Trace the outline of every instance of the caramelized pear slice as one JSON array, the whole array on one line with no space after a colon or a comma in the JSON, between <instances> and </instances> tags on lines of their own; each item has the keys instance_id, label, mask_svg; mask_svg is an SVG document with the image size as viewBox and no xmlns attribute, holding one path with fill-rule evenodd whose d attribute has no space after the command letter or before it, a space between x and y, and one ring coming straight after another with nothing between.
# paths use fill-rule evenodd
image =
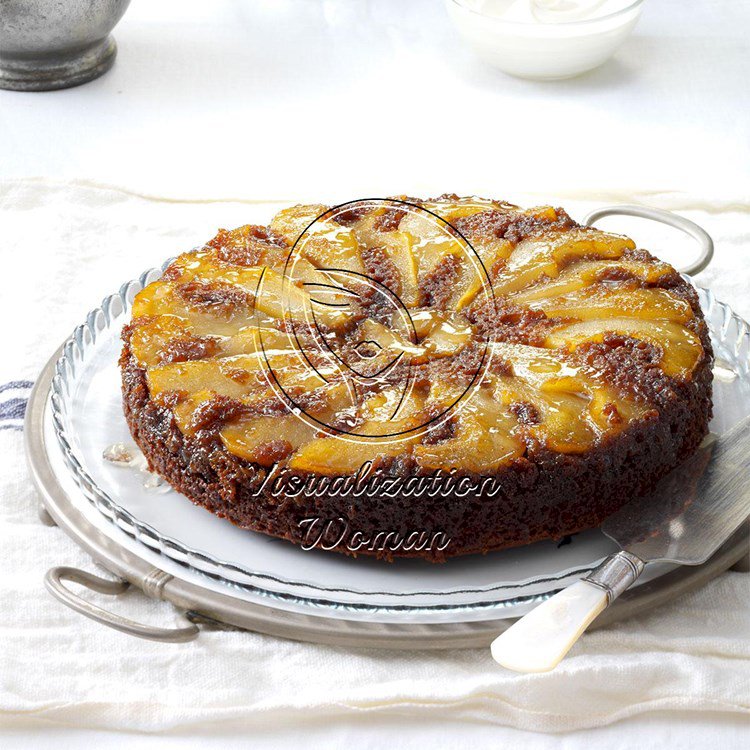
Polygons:
<instances>
[{"instance_id":1,"label":"caramelized pear slice","mask_svg":"<svg viewBox=\"0 0 750 750\"><path fill-rule=\"evenodd\" d=\"M535 429L537 436L546 438L547 446L564 453L574 453L586 451L605 432L616 432L625 420L625 416L634 418L643 411L631 402L617 395L608 388L587 378L575 377L565 377L546 381L540 390L540 397L544 414L544 423Z\"/></svg>"},{"instance_id":2,"label":"caramelized pear slice","mask_svg":"<svg viewBox=\"0 0 750 750\"><path fill-rule=\"evenodd\" d=\"M427 201L420 203L424 208L436 214L450 223L464 217L473 215L480 212L489 210L512 211L519 211L518 207L507 203L481 198L473 196L447 201Z\"/></svg>"},{"instance_id":3,"label":"caramelized pear slice","mask_svg":"<svg viewBox=\"0 0 750 750\"><path fill-rule=\"evenodd\" d=\"M532 310L541 309L548 317L573 318L581 320L620 317L631 317L650 320L667 320L678 323L684 323L693 318L692 308L686 301L661 289L642 288L626 290L613 289L604 285L598 285L569 293L553 299L532 301L527 303Z\"/></svg>"},{"instance_id":4,"label":"caramelized pear slice","mask_svg":"<svg viewBox=\"0 0 750 750\"><path fill-rule=\"evenodd\" d=\"M205 272L215 272L215 251L205 248L194 252L183 253L173 260L165 270L165 273L171 281L176 281L183 282L192 280L202 270Z\"/></svg>"},{"instance_id":5,"label":"caramelized pear slice","mask_svg":"<svg viewBox=\"0 0 750 750\"><path fill-rule=\"evenodd\" d=\"M507 257L512 249L511 243L498 239L488 242L480 242L468 247L460 237L455 236L443 225L434 218L417 213L409 213L400 222L400 229L412 237L412 250L417 262L419 283L424 285L429 276L437 270L441 264L453 258L453 264L457 270L457 277L453 284L452 294L446 306L449 309L462 309L479 293L483 286L489 284L489 271L499 259ZM484 210L492 206L467 203L449 214L454 219Z\"/></svg>"},{"instance_id":6,"label":"caramelized pear slice","mask_svg":"<svg viewBox=\"0 0 750 750\"><path fill-rule=\"evenodd\" d=\"M524 446L518 437L513 433L516 423L501 405L482 389L477 389L467 396L468 400L457 413L454 436L439 443L414 445L414 455L419 465L424 468L448 472L455 468L477 473L495 471L502 465L523 454Z\"/></svg>"},{"instance_id":7,"label":"caramelized pear slice","mask_svg":"<svg viewBox=\"0 0 750 750\"><path fill-rule=\"evenodd\" d=\"M389 232L387 238L382 247L387 256L392 260L399 272L401 283L401 290L399 297L402 303L407 307L418 306L420 298L417 261L412 248L412 239L404 233L398 232Z\"/></svg>"},{"instance_id":8,"label":"caramelized pear slice","mask_svg":"<svg viewBox=\"0 0 750 750\"><path fill-rule=\"evenodd\" d=\"M165 392L178 391L188 394L194 394L204 390L211 393L239 399L266 385L267 381L263 373L262 361L259 355L253 354L216 359L197 360L173 363L150 368L147 372L147 383L152 397Z\"/></svg>"},{"instance_id":9,"label":"caramelized pear slice","mask_svg":"<svg viewBox=\"0 0 750 750\"><path fill-rule=\"evenodd\" d=\"M252 354L260 352L291 352L299 349L291 334L268 326L250 326L240 330L233 336L222 339L219 343L219 347L221 356L230 356L242 354Z\"/></svg>"},{"instance_id":10,"label":"caramelized pear slice","mask_svg":"<svg viewBox=\"0 0 750 750\"><path fill-rule=\"evenodd\" d=\"M444 312L436 310L427 309L414 311L411 316L418 339L425 352L423 358L415 358L412 362L419 362L431 359L454 355L461 351L471 340L472 334L472 327L464 317L457 313Z\"/></svg>"},{"instance_id":11,"label":"caramelized pear slice","mask_svg":"<svg viewBox=\"0 0 750 750\"><path fill-rule=\"evenodd\" d=\"M419 433L408 434L408 430L415 429L425 400L414 393L404 400L399 390L384 390L368 399L361 407L356 435L318 438L304 445L293 455L288 464L290 468L330 475L358 473L368 462L376 462L380 459L398 456L408 452L410 446L419 439Z\"/></svg>"},{"instance_id":12,"label":"caramelized pear slice","mask_svg":"<svg viewBox=\"0 0 750 750\"><path fill-rule=\"evenodd\" d=\"M296 350L292 352L284 352L276 351L266 352L264 359L270 378L288 394L310 391L314 389L324 387L328 384L343 380L344 374L339 364L334 359L322 359L317 357L313 360L314 353L308 351Z\"/></svg>"},{"instance_id":13,"label":"caramelized pear slice","mask_svg":"<svg viewBox=\"0 0 750 750\"><path fill-rule=\"evenodd\" d=\"M149 285L137 295L133 303L133 318L152 316L172 316L183 320L195 335L206 335L231 336L241 327L246 326L254 321L254 315L239 316L229 320L208 310L199 310L187 304L176 292L176 283L165 281L156 281Z\"/></svg>"},{"instance_id":14,"label":"caramelized pear slice","mask_svg":"<svg viewBox=\"0 0 750 750\"><path fill-rule=\"evenodd\" d=\"M237 286L251 294L255 294L264 267L263 263L256 266L243 266L218 264L210 253L203 251L198 253L182 256L170 266L170 279L183 283L196 280L206 282L217 281ZM176 276L178 269L181 275Z\"/></svg>"},{"instance_id":15,"label":"caramelized pear slice","mask_svg":"<svg viewBox=\"0 0 750 750\"><path fill-rule=\"evenodd\" d=\"M375 344L379 350L369 359L368 368L371 373L380 372L401 356L405 363L420 364L433 359L455 355L471 341L472 327L463 317L457 314L425 309L416 311L411 314L412 330L399 330L398 322L403 324L398 313L393 314L394 321L390 327L369 318L365 319L358 328L353 342ZM415 335L419 343L414 343L410 340Z\"/></svg>"},{"instance_id":16,"label":"caramelized pear slice","mask_svg":"<svg viewBox=\"0 0 750 750\"><path fill-rule=\"evenodd\" d=\"M220 437L225 446L233 453L265 467L284 460L301 446L316 439L321 428L309 417L314 417L325 423L352 405L347 389L342 382L322 387L312 394L309 405L305 411L305 416L289 413L282 415L267 416L263 415L242 417L224 426L220 432Z\"/></svg>"},{"instance_id":17,"label":"caramelized pear slice","mask_svg":"<svg viewBox=\"0 0 750 750\"><path fill-rule=\"evenodd\" d=\"M538 300L558 297L594 284L608 274L616 278L618 274L629 275L648 284L655 284L674 272L669 265L659 262L648 262L621 259L614 261L582 261L565 268L554 280L543 276L536 285L522 291L509 295L509 299L515 303L523 304Z\"/></svg>"},{"instance_id":18,"label":"caramelized pear slice","mask_svg":"<svg viewBox=\"0 0 750 750\"><path fill-rule=\"evenodd\" d=\"M342 306L335 304L315 304L308 290L292 282L276 271L266 268L262 276L256 299L256 309L273 318L306 321L312 325L315 320L336 331L347 327L352 319L353 310L350 304L351 299L348 295L341 298Z\"/></svg>"},{"instance_id":19,"label":"caramelized pear slice","mask_svg":"<svg viewBox=\"0 0 750 750\"><path fill-rule=\"evenodd\" d=\"M394 457L406 453L409 449L410 444L414 442L414 438L382 438L354 440L336 436L317 438L303 445L290 459L288 465L292 469L328 475L355 474L371 463L375 463L380 459Z\"/></svg>"},{"instance_id":20,"label":"caramelized pear slice","mask_svg":"<svg viewBox=\"0 0 750 750\"><path fill-rule=\"evenodd\" d=\"M421 417L424 404L424 397L416 393L407 394L406 398L401 388L387 388L369 397L361 406L359 417L361 421L357 431L357 435L372 436L391 436L416 428Z\"/></svg>"},{"instance_id":21,"label":"caramelized pear slice","mask_svg":"<svg viewBox=\"0 0 750 750\"><path fill-rule=\"evenodd\" d=\"M292 413L284 416L262 416L241 419L223 427L219 434L223 444L232 453L249 461L268 467L284 459L300 446L314 437L316 430Z\"/></svg>"},{"instance_id":22,"label":"caramelized pear slice","mask_svg":"<svg viewBox=\"0 0 750 750\"><path fill-rule=\"evenodd\" d=\"M484 238L472 240L472 245L478 257L471 258L464 268L456 289L454 309L459 311L471 304L487 285L492 283L493 279L501 272L502 262L507 260L511 254L514 246L510 241L503 239L496 239L488 240ZM493 291L486 289L486 295L491 295Z\"/></svg>"},{"instance_id":23,"label":"caramelized pear slice","mask_svg":"<svg viewBox=\"0 0 750 750\"><path fill-rule=\"evenodd\" d=\"M268 267L285 274L295 281L322 283L329 281L328 276L320 270L308 260L300 256L294 257L294 264L287 264L291 248L269 248L269 253L264 253L255 266L243 266L226 263L217 259L215 250L204 250L180 256L170 264L168 271L169 280L181 283L195 280L206 282L217 281L237 286L251 294L255 294L264 268Z\"/></svg>"},{"instance_id":24,"label":"caramelized pear slice","mask_svg":"<svg viewBox=\"0 0 750 750\"><path fill-rule=\"evenodd\" d=\"M549 347L566 347L571 351L585 342L601 342L606 333L613 333L638 339L657 346L662 351L661 368L668 376L679 377L687 377L694 369L703 354L701 342L695 334L681 325L667 321L644 320L623 317L597 321L586 321L554 329L547 338L545 344Z\"/></svg>"},{"instance_id":25,"label":"caramelized pear slice","mask_svg":"<svg viewBox=\"0 0 750 750\"><path fill-rule=\"evenodd\" d=\"M413 211L406 214L402 219L399 225L399 231L409 237L412 251L415 257L418 271L418 276L421 281L436 269L440 262L450 255L454 255L460 258L464 252L459 240L448 232L448 227L438 219L422 212Z\"/></svg>"},{"instance_id":26,"label":"caramelized pear slice","mask_svg":"<svg viewBox=\"0 0 750 750\"><path fill-rule=\"evenodd\" d=\"M507 258L512 247L510 242L502 241L481 249L479 260L473 259L470 266L465 267L462 272L461 277L456 285L453 308L458 311L463 310L473 302L484 288L488 299L494 292L488 286L498 262Z\"/></svg>"},{"instance_id":27,"label":"caramelized pear slice","mask_svg":"<svg viewBox=\"0 0 750 750\"><path fill-rule=\"evenodd\" d=\"M294 245L304 230L329 209L324 204L312 204L310 205L299 205L284 209L277 213L270 223L270 228L286 239L290 246Z\"/></svg>"},{"instance_id":28,"label":"caramelized pear slice","mask_svg":"<svg viewBox=\"0 0 750 750\"><path fill-rule=\"evenodd\" d=\"M259 388L265 392L265 386L271 383L270 370L286 390L297 389L308 390L326 384L326 377L335 380L338 372L332 368L319 367L317 371L311 368L299 351L272 351L270 352L239 355L220 358L173 363L150 368L147 372L147 381L152 395L170 391L180 391L190 395L205 390L212 393L246 401Z\"/></svg>"},{"instance_id":29,"label":"caramelized pear slice","mask_svg":"<svg viewBox=\"0 0 750 750\"><path fill-rule=\"evenodd\" d=\"M358 242L360 246L380 248L393 263L399 274L401 288L399 296L403 304L407 307L418 306L420 297L418 273L418 261L413 247L414 237L409 233L400 230L384 231L377 228L377 215L367 215L358 222L353 229Z\"/></svg>"},{"instance_id":30,"label":"caramelized pear slice","mask_svg":"<svg viewBox=\"0 0 750 750\"><path fill-rule=\"evenodd\" d=\"M626 421L640 416L645 408L614 392L610 387L581 368L575 368L560 360L558 354L552 351L523 345L501 343L493 345L493 354L500 355L511 367L514 374L495 377L495 395L504 405L529 404L535 412L534 417L526 424L525 430L552 449L564 453L584 452L604 432L616 432Z\"/></svg>"},{"instance_id":31,"label":"caramelized pear slice","mask_svg":"<svg viewBox=\"0 0 750 750\"><path fill-rule=\"evenodd\" d=\"M490 342L491 357L496 358L510 366L514 377L520 377L534 387L539 388L548 377L559 377L578 373L580 369L572 367L560 359L554 352L543 348L506 342Z\"/></svg>"},{"instance_id":32,"label":"caramelized pear slice","mask_svg":"<svg viewBox=\"0 0 750 750\"><path fill-rule=\"evenodd\" d=\"M633 241L628 238L610 234L587 228L577 228L568 231L552 230L542 238L533 238L521 241L509 258L507 264L494 281L493 287L497 295L504 296L520 290L532 284L544 276L554 280L563 268L578 259L592 257L611 259L619 259L625 251L635 247Z\"/></svg>"},{"instance_id":33,"label":"caramelized pear slice","mask_svg":"<svg viewBox=\"0 0 750 750\"><path fill-rule=\"evenodd\" d=\"M365 272L356 238L352 229L338 224L330 220L324 220L314 225L301 239L298 248L304 258L308 260L317 268L321 269L342 270L360 274Z\"/></svg>"},{"instance_id":34,"label":"caramelized pear slice","mask_svg":"<svg viewBox=\"0 0 750 750\"><path fill-rule=\"evenodd\" d=\"M406 361L414 361L425 356L425 347L411 342L408 336L409 330L400 330L395 326L388 327L370 318L366 318L360 325L352 342L367 343L374 343L380 349L370 362L387 364L392 362L400 355L406 356ZM376 371L371 366L371 370Z\"/></svg>"},{"instance_id":35,"label":"caramelized pear slice","mask_svg":"<svg viewBox=\"0 0 750 750\"><path fill-rule=\"evenodd\" d=\"M172 315L162 315L154 318L147 318L135 327L130 338L130 348L135 358L142 367L153 366L160 363L163 353L169 344L176 339L185 338L192 334L192 329L187 321Z\"/></svg>"},{"instance_id":36,"label":"caramelized pear slice","mask_svg":"<svg viewBox=\"0 0 750 750\"><path fill-rule=\"evenodd\" d=\"M516 413L521 413L521 408L528 415L519 431L526 432L551 449L563 453L582 452L594 442L599 433L587 419L587 410L590 400L586 391L579 381L567 383L565 388L555 387L553 379L544 380L539 387L530 387L528 383L518 377L499 377L496 382L495 396L510 410L516 409Z\"/></svg>"}]
</instances>

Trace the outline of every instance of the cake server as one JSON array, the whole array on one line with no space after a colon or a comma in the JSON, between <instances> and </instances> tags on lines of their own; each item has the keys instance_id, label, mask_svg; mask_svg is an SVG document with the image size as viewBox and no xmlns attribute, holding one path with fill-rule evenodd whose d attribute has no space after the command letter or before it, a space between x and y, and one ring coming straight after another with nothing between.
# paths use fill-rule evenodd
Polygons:
<instances>
[{"instance_id":1,"label":"cake server","mask_svg":"<svg viewBox=\"0 0 750 750\"><path fill-rule=\"evenodd\" d=\"M605 522L601 530L622 548L581 580L554 595L516 622L492 642L491 650L494 660L508 669L525 673L550 671L557 665L588 626L609 604L633 584L649 563L662 562L696 565L704 563L750 515L750 418L746 418L723 436L709 435L696 453L659 483L653 493L629 503Z\"/></svg>"}]
</instances>

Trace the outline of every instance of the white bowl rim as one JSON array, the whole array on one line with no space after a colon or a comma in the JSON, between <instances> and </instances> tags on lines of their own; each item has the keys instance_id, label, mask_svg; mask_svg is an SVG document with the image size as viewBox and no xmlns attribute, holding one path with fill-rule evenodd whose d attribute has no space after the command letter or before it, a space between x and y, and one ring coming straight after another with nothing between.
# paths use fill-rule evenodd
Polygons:
<instances>
[{"instance_id":1,"label":"white bowl rim","mask_svg":"<svg viewBox=\"0 0 750 750\"><path fill-rule=\"evenodd\" d=\"M562 26L566 27L586 25L597 23L624 15L642 5L645 0L635 0L624 7L605 15L587 19L579 20L562 21L558 23L551 23L547 24L524 21L508 20L488 14L470 7L466 4L465 0L445 0L446 4L452 4L467 12L471 13L482 18L505 24L509 26L527 27L546 26Z\"/></svg>"}]
</instances>

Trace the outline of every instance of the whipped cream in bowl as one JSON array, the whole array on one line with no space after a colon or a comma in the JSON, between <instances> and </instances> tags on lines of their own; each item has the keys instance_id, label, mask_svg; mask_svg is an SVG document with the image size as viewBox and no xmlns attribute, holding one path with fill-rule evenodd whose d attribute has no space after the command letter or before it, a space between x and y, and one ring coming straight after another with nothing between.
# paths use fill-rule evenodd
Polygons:
<instances>
[{"instance_id":1,"label":"whipped cream in bowl","mask_svg":"<svg viewBox=\"0 0 750 750\"><path fill-rule=\"evenodd\" d=\"M509 74L519 77L540 80L550 80L570 78L598 67L611 57L631 33L641 13L643 0L445 0L448 12L461 35L482 59Z\"/></svg>"}]
</instances>

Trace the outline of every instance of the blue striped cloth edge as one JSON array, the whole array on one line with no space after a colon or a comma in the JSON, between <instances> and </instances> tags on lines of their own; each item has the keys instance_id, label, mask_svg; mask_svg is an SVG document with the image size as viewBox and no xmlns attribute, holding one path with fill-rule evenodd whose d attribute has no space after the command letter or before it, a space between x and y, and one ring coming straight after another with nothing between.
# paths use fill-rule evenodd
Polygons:
<instances>
[{"instance_id":1,"label":"blue striped cloth edge","mask_svg":"<svg viewBox=\"0 0 750 750\"><path fill-rule=\"evenodd\" d=\"M16 380L0 384L0 430L10 430L21 431L30 390L33 385L33 381L23 380Z\"/></svg>"}]
</instances>

